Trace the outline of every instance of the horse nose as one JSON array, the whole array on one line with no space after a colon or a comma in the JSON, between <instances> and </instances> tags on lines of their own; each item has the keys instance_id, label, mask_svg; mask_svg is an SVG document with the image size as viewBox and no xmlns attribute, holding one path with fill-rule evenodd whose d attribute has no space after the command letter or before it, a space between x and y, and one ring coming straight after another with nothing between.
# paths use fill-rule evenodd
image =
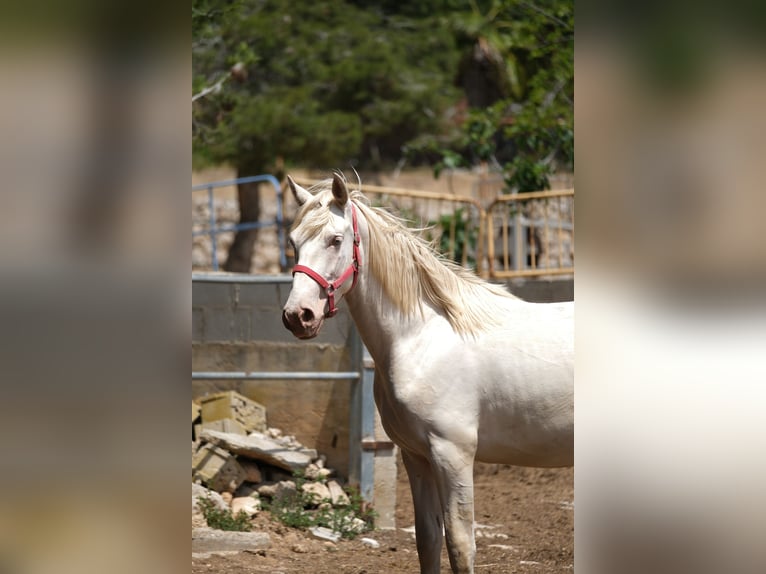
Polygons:
<instances>
[{"instance_id":1,"label":"horse nose","mask_svg":"<svg viewBox=\"0 0 766 574\"><path fill-rule=\"evenodd\" d=\"M283 324L288 330L295 331L297 328L304 327L313 322L315 318L315 314L311 309L305 308L301 308L297 313L294 311L283 310L282 319Z\"/></svg>"},{"instance_id":2,"label":"horse nose","mask_svg":"<svg viewBox=\"0 0 766 574\"><path fill-rule=\"evenodd\" d=\"M302 308L299 314L299 317L302 323L309 323L314 320L315 316L312 310L307 308Z\"/></svg>"}]
</instances>

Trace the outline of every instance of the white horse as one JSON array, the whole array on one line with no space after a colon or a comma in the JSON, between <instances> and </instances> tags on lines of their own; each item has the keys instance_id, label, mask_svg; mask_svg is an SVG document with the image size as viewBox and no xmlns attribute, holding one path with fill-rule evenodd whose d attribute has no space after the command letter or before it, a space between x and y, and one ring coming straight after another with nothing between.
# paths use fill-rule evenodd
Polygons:
<instances>
[{"instance_id":1,"label":"white horse","mask_svg":"<svg viewBox=\"0 0 766 574\"><path fill-rule=\"evenodd\" d=\"M453 573L473 573L475 546L473 531L473 460L527 466L554 467L573 465L573 303L533 304L519 299L438 256L431 247L386 211L368 206L359 191L349 193L344 177L336 173L333 179L306 190L287 177L300 209L289 237L297 255L292 289L283 312L283 324L299 338L316 337L326 317L334 316L339 299L345 299L362 338L375 362L374 395L385 431L400 448L409 478L414 502L417 547L422 574L438 574L444 532Z\"/></svg>"}]
</instances>

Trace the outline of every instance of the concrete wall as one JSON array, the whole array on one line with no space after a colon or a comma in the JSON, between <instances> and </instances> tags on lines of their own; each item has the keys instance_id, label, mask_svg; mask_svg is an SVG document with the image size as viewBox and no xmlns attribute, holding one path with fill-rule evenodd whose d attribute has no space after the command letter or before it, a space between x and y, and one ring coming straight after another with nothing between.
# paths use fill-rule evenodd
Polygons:
<instances>
[{"instance_id":1,"label":"concrete wall","mask_svg":"<svg viewBox=\"0 0 766 574\"><path fill-rule=\"evenodd\" d=\"M554 279L550 280L540 279L513 279L505 282L506 287L515 295L525 300L533 302L553 302L574 301L574 279Z\"/></svg>"},{"instance_id":2,"label":"concrete wall","mask_svg":"<svg viewBox=\"0 0 766 574\"><path fill-rule=\"evenodd\" d=\"M192 287L192 371L357 371L359 365L353 365L349 343L353 327L350 317L343 306L336 317L326 322L321 334L311 341L299 341L281 324L281 310L289 294L291 277L253 278L257 283L220 283L194 280ZM192 382L192 398L221 390L235 390L267 407L267 424L294 435L300 442L328 456L328 464L344 476L348 475L349 424L352 381L303 380L271 381L196 381Z\"/></svg>"}]
</instances>

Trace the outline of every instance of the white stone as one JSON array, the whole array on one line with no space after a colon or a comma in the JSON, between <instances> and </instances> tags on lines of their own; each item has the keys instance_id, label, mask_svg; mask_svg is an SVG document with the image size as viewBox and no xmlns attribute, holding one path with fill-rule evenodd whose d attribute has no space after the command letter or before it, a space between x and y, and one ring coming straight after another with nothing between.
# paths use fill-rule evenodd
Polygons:
<instances>
[{"instance_id":1,"label":"white stone","mask_svg":"<svg viewBox=\"0 0 766 574\"><path fill-rule=\"evenodd\" d=\"M325 527L318 526L316 527L311 527L309 530L314 537L324 540L328 540L332 542L336 542L341 539L341 534L337 532Z\"/></svg>"},{"instance_id":2,"label":"white stone","mask_svg":"<svg viewBox=\"0 0 766 574\"><path fill-rule=\"evenodd\" d=\"M304 472L307 479L315 481L318 480L323 480L327 478L332 475L334 471L331 469L321 467L315 463L310 463L306 468Z\"/></svg>"},{"instance_id":3,"label":"white stone","mask_svg":"<svg viewBox=\"0 0 766 574\"><path fill-rule=\"evenodd\" d=\"M215 505L219 509L224 510L228 508L228 506L220 494L214 491L210 490L199 484L192 483L192 514L201 513L201 510L198 504L198 500L201 498L209 498Z\"/></svg>"},{"instance_id":4,"label":"white stone","mask_svg":"<svg viewBox=\"0 0 766 574\"><path fill-rule=\"evenodd\" d=\"M347 517L344 521L344 528L349 531L354 533L359 534L363 532L367 529L367 524L364 520L357 518L353 518Z\"/></svg>"},{"instance_id":5,"label":"white stone","mask_svg":"<svg viewBox=\"0 0 766 574\"><path fill-rule=\"evenodd\" d=\"M378 541L371 538L361 538L360 540L365 547L367 547L375 549L380 548L380 544Z\"/></svg>"},{"instance_id":6,"label":"white stone","mask_svg":"<svg viewBox=\"0 0 766 574\"><path fill-rule=\"evenodd\" d=\"M240 512L244 512L251 517L256 515L260 510L260 501L259 499L247 496L248 497L242 497L234 498L231 503L231 508L232 512L235 516Z\"/></svg>"},{"instance_id":7,"label":"white stone","mask_svg":"<svg viewBox=\"0 0 766 574\"><path fill-rule=\"evenodd\" d=\"M305 469L304 474L307 479L312 480L317 480L318 476L319 468L315 463L310 463Z\"/></svg>"},{"instance_id":8,"label":"white stone","mask_svg":"<svg viewBox=\"0 0 766 574\"><path fill-rule=\"evenodd\" d=\"M308 494L312 495L312 499L313 503L318 505L323 501L331 498L330 490L327 486L319 482L307 482L302 485L302 491Z\"/></svg>"},{"instance_id":9,"label":"white stone","mask_svg":"<svg viewBox=\"0 0 766 574\"><path fill-rule=\"evenodd\" d=\"M329 491L331 501L334 506L346 506L350 504L350 501L348 496L338 482L334 480L328 482L327 486Z\"/></svg>"}]
</instances>

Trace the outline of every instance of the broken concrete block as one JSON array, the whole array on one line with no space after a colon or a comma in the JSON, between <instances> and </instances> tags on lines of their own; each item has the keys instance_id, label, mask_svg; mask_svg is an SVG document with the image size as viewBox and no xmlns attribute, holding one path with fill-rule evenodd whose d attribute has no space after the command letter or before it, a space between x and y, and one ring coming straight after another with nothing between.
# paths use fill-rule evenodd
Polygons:
<instances>
[{"instance_id":1,"label":"broken concrete block","mask_svg":"<svg viewBox=\"0 0 766 574\"><path fill-rule=\"evenodd\" d=\"M317 455L316 450L310 449L293 450L287 448L278 442L260 433L251 433L248 437L243 437L236 434L209 430L203 430L200 437L203 441L207 441L231 452L246 457L263 461L274 466L291 471L302 470L306 468Z\"/></svg>"},{"instance_id":2,"label":"broken concrete block","mask_svg":"<svg viewBox=\"0 0 766 574\"><path fill-rule=\"evenodd\" d=\"M349 505L350 501L348 496L338 482L334 480L328 482L327 486L333 506L345 506Z\"/></svg>"},{"instance_id":3,"label":"broken concrete block","mask_svg":"<svg viewBox=\"0 0 766 574\"><path fill-rule=\"evenodd\" d=\"M192 552L240 551L247 550L258 550L268 548L270 544L270 539L268 533L258 532L245 532L216 530L211 528L192 528Z\"/></svg>"},{"instance_id":4,"label":"broken concrete block","mask_svg":"<svg viewBox=\"0 0 766 574\"><path fill-rule=\"evenodd\" d=\"M313 536L320 539L325 540L332 542L336 542L340 540L342 536L342 534L329 528L324 527L320 526L310 527L309 530Z\"/></svg>"},{"instance_id":5,"label":"broken concrete block","mask_svg":"<svg viewBox=\"0 0 766 574\"><path fill-rule=\"evenodd\" d=\"M203 421L200 430L213 430L222 432L238 434L245 437L248 433L246 429L236 420L228 418L221 419L212 421Z\"/></svg>"},{"instance_id":6,"label":"broken concrete block","mask_svg":"<svg viewBox=\"0 0 766 574\"><path fill-rule=\"evenodd\" d=\"M201 405L201 413L203 424L223 419L232 419L241 425L246 432L257 431L261 432L266 430L266 410L264 406L243 396L235 391L225 391L198 399Z\"/></svg>"},{"instance_id":7,"label":"broken concrete block","mask_svg":"<svg viewBox=\"0 0 766 574\"><path fill-rule=\"evenodd\" d=\"M193 480L198 478L209 488L218 492L233 492L245 479L246 474L234 456L225 450L210 444L204 444L194 453L192 461L192 472Z\"/></svg>"}]
</instances>

